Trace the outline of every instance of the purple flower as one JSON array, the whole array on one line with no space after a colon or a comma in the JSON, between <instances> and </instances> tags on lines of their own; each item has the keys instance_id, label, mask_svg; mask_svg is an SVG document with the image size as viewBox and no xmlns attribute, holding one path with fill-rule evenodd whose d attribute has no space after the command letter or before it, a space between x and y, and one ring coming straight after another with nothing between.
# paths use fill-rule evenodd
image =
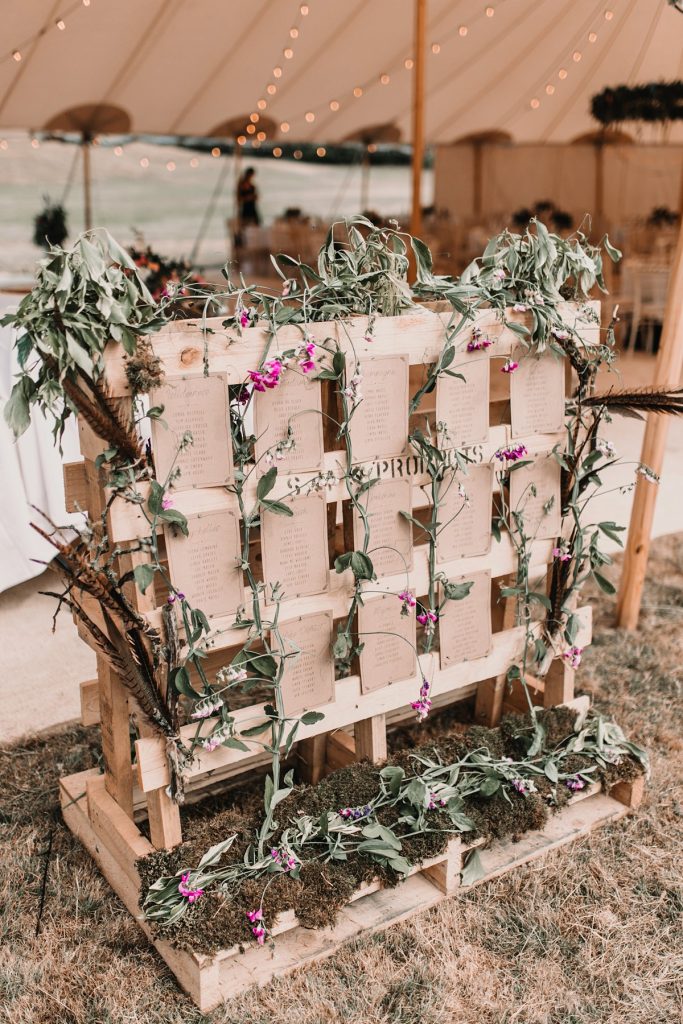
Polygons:
<instances>
[{"instance_id":1,"label":"purple flower","mask_svg":"<svg viewBox=\"0 0 683 1024\"><path fill-rule=\"evenodd\" d=\"M472 329L472 338L467 345L467 351L470 352L484 350L491 346L494 343L486 336L484 336L481 328L474 326Z\"/></svg>"},{"instance_id":2,"label":"purple flower","mask_svg":"<svg viewBox=\"0 0 683 1024\"><path fill-rule=\"evenodd\" d=\"M260 926L256 926L252 928L252 932L256 939L259 945L264 945L266 935L266 931L264 927Z\"/></svg>"},{"instance_id":3,"label":"purple flower","mask_svg":"<svg viewBox=\"0 0 683 1024\"><path fill-rule=\"evenodd\" d=\"M552 556L562 562L568 562L571 558L571 552L567 550L566 546L562 545L552 549Z\"/></svg>"},{"instance_id":4,"label":"purple flower","mask_svg":"<svg viewBox=\"0 0 683 1024\"><path fill-rule=\"evenodd\" d=\"M424 721L428 716L432 706L432 702L429 696L431 685L427 679L423 677L418 699L412 702L410 706L416 713L418 721Z\"/></svg>"},{"instance_id":5,"label":"purple flower","mask_svg":"<svg viewBox=\"0 0 683 1024\"><path fill-rule=\"evenodd\" d=\"M256 910L252 910L245 913L251 924L263 920L263 914L261 909Z\"/></svg>"},{"instance_id":6,"label":"purple flower","mask_svg":"<svg viewBox=\"0 0 683 1024\"><path fill-rule=\"evenodd\" d=\"M168 495L164 495L162 499L162 510L166 510L172 508L174 504L174 500L172 496Z\"/></svg>"},{"instance_id":7,"label":"purple flower","mask_svg":"<svg viewBox=\"0 0 683 1024\"><path fill-rule=\"evenodd\" d=\"M190 875L190 871L186 871L181 877L181 880L178 886L178 890L183 897L187 899L188 903L192 904L198 900L204 894L204 890L200 888L193 889L188 884Z\"/></svg>"},{"instance_id":8,"label":"purple flower","mask_svg":"<svg viewBox=\"0 0 683 1024\"><path fill-rule=\"evenodd\" d=\"M495 453L495 457L500 461L506 461L513 462L521 459L529 453L525 445L521 443L513 446L507 446L499 448Z\"/></svg>"},{"instance_id":9,"label":"purple flower","mask_svg":"<svg viewBox=\"0 0 683 1024\"><path fill-rule=\"evenodd\" d=\"M581 790L586 787L586 782L578 776L574 776L566 779L565 782L566 787L572 791L577 791Z\"/></svg>"},{"instance_id":10,"label":"purple flower","mask_svg":"<svg viewBox=\"0 0 683 1024\"><path fill-rule=\"evenodd\" d=\"M575 669L579 667L581 663L583 651L583 648L573 646L563 653L562 657L571 667Z\"/></svg>"},{"instance_id":11,"label":"purple flower","mask_svg":"<svg viewBox=\"0 0 683 1024\"><path fill-rule=\"evenodd\" d=\"M250 317L248 311L243 307L239 312L238 317L239 323L242 328L244 328L248 325L250 321Z\"/></svg>"}]
</instances>

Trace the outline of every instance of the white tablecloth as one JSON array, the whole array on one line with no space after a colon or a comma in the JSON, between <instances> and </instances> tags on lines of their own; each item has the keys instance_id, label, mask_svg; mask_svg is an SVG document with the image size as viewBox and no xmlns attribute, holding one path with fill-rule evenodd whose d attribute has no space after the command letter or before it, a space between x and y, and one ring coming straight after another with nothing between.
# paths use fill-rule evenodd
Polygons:
<instances>
[{"instance_id":1,"label":"white tablecloth","mask_svg":"<svg viewBox=\"0 0 683 1024\"><path fill-rule=\"evenodd\" d=\"M45 566L32 561L48 562L55 550L29 527L31 522L41 523L41 517L31 506L45 512L58 526L77 522L79 517L66 514L62 470L62 457L52 436L51 425L39 411L34 411L32 424L16 443L1 414L18 368L13 345L13 331L9 328L0 328L0 592L40 574ZM80 457L75 422L70 422L63 438L64 462L77 461ZM20 296L0 292L0 317L19 302Z\"/></svg>"}]
</instances>

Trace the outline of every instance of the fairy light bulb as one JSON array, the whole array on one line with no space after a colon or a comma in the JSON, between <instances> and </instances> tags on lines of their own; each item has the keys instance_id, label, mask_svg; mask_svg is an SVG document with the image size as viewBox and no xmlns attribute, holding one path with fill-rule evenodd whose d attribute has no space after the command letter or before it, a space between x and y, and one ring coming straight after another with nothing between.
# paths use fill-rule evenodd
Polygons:
<instances>
[{"instance_id":1,"label":"fairy light bulb","mask_svg":"<svg viewBox=\"0 0 683 1024\"><path fill-rule=\"evenodd\" d=\"M371 154L375 153L377 150L377 145L374 143L369 143L367 146L367 152Z\"/></svg>"},{"instance_id":2,"label":"fairy light bulb","mask_svg":"<svg viewBox=\"0 0 683 1024\"><path fill-rule=\"evenodd\" d=\"M358 98L362 97L363 93L363 89L362 88L357 86L353 90L353 97Z\"/></svg>"},{"instance_id":3,"label":"fairy light bulb","mask_svg":"<svg viewBox=\"0 0 683 1024\"><path fill-rule=\"evenodd\" d=\"M555 86L551 84L547 84L545 88L545 91L548 96L553 95L555 91Z\"/></svg>"},{"instance_id":4,"label":"fairy light bulb","mask_svg":"<svg viewBox=\"0 0 683 1024\"><path fill-rule=\"evenodd\" d=\"M495 9L493 7L489 6L488 8L487 6L485 13L488 18L492 18L493 17L495 13Z\"/></svg>"},{"instance_id":5,"label":"fairy light bulb","mask_svg":"<svg viewBox=\"0 0 683 1024\"><path fill-rule=\"evenodd\" d=\"M326 148L321 146L316 149L316 155L320 158L324 158L326 155Z\"/></svg>"},{"instance_id":6,"label":"fairy light bulb","mask_svg":"<svg viewBox=\"0 0 683 1024\"><path fill-rule=\"evenodd\" d=\"M412 70L414 66L414 62L412 58L407 58L404 62L404 68L407 70Z\"/></svg>"},{"instance_id":7,"label":"fairy light bulb","mask_svg":"<svg viewBox=\"0 0 683 1024\"><path fill-rule=\"evenodd\" d=\"M282 149L279 147L275 147L272 152L273 157L278 158L282 157Z\"/></svg>"},{"instance_id":8,"label":"fairy light bulb","mask_svg":"<svg viewBox=\"0 0 683 1024\"><path fill-rule=\"evenodd\" d=\"M277 86L272 83L268 85L266 89L267 93L271 96L275 95L277 91Z\"/></svg>"},{"instance_id":9,"label":"fairy light bulb","mask_svg":"<svg viewBox=\"0 0 683 1024\"><path fill-rule=\"evenodd\" d=\"M558 75L559 79L564 80L566 79L568 75L568 71L564 68L560 68L558 72Z\"/></svg>"},{"instance_id":10,"label":"fairy light bulb","mask_svg":"<svg viewBox=\"0 0 683 1024\"><path fill-rule=\"evenodd\" d=\"M171 172L175 171L176 167L176 165L174 161L168 161L166 165L166 167L167 171Z\"/></svg>"},{"instance_id":11,"label":"fairy light bulb","mask_svg":"<svg viewBox=\"0 0 683 1024\"><path fill-rule=\"evenodd\" d=\"M33 149L38 149L40 144L38 139L34 137L31 141L31 145Z\"/></svg>"},{"instance_id":12,"label":"fairy light bulb","mask_svg":"<svg viewBox=\"0 0 683 1024\"><path fill-rule=\"evenodd\" d=\"M431 46L431 52L436 55L440 53L441 47L439 43L433 43Z\"/></svg>"},{"instance_id":13,"label":"fairy light bulb","mask_svg":"<svg viewBox=\"0 0 683 1024\"><path fill-rule=\"evenodd\" d=\"M116 157L120 157L123 153L123 148L120 146L116 146L114 149L114 154Z\"/></svg>"},{"instance_id":14,"label":"fairy light bulb","mask_svg":"<svg viewBox=\"0 0 683 1024\"><path fill-rule=\"evenodd\" d=\"M306 4L302 4L300 7L300 13L303 18L309 14L309 6Z\"/></svg>"},{"instance_id":15,"label":"fairy light bulb","mask_svg":"<svg viewBox=\"0 0 683 1024\"><path fill-rule=\"evenodd\" d=\"M66 25L63 19L60 19L56 21L56 26L58 30L63 31L65 30L66 26Z\"/></svg>"},{"instance_id":16,"label":"fairy light bulb","mask_svg":"<svg viewBox=\"0 0 683 1024\"><path fill-rule=\"evenodd\" d=\"M290 48L286 48L283 52L283 56L288 60L292 59L294 55L294 51Z\"/></svg>"},{"instance_id":17,"label":"fairy light bulb","mask_svg":"<svg viewBox=\"0 0 683 1024\"><path fill-rule=\"evenodd\" d=\"M84 7L89 7L90 5L91 0L82 0L82 3Z\"/></svg>"},{"instance_id":18,"label":"fairy light bulb","mask_svg":"<svg viewBox=\"0 0 683 1024\"><path fill-rule=\"evenodd\" d=\"M12 53L12 58L13 58L15 62L19 63L22 59L22 55L20 51L15 49Z\"/></svg>"},{"instance_id":19,"label":"fairy light bulb","mask_svg":"<svg viewBox=\"0 0 683 1024\"><path fill-rule=\"evenodd\" d=\"M588 36L588 41L592 44L596 42L598 37L596 32L591 32Z\"/></svg>"},{"instance_id":20,"label":"fairy light bulb","mask_svg":"<svg viewBox=\"0 0 683 1024\"><path fill-rule=\"evenodd\" d=\"M140 166L145 169L149 167L149 163L150 163L149 159L145 157L144 157L140 159Z\"/></svg>"},{"instance_id":21,"label":"fairy light bulb","mask_svg":"<svg viewBox=\"0 0 683 1024\"><path fill-rule=\"evenodd\" d=\"M221 151L219 147L213 147L211 151L211 155L213 158L217 158L221 155Z\"/></svg>"},{"instance_id":22,"label":"fairy light bulb","mask_svg":"<svg viewBox=\"0 0 683 1024\"><path fill-rule=\"evenodd\" d=\"M385 73L380 75L380 79L379 80L381 85L385 86L389 84L390 82L390 76Z\"/></svg>"},{"instance_id":23,"label":"fairy light bulb","mask_svg":"<svg viewBox=\"0 0 683 1024\"><path fill-rule=\"evenodd\" d=\"M330 101L329 106L331 111L336 112L340 109L340 105L338 101L334 100Z\"/></svg>"},{"instance_id":24,"label":"fairy light bulb","mask_svg":"<svg viewBox=\"0 0 683 1024\"><path fill-rule=\"evenodd\" d=\"M199 162L198 158L194 157L190 160L190 167L194 169L195 169L199 166Z\"/></svg>"},{"instance_id":25,"label":"fairy light bulb","mask_svg":"<svg viewBox=\"0 0 683 1024\"><path fill-rule=\"evenodd\" d=\"M299 31L296 27L292 27L289 31L290 38L295 39L299 38Z\"/></svg>"},{"instance_id":26,"label":"fairy light bulb","mask_svg":"<svg viewBox=\"0 0 683 1024\"><path fill-rule=\"evenodd\" d=\"M246 135L242 134L237 137L237 141L238 145L243 146L246 144L247 140Z\"/></svg>"},{"instance_id":27,"label":"fairy light bulb","mask_svg":"<svg viewBox=\"0 0 683 1024\"><path fill-rule=\"evenodd\" d=\"M250 114L250 121L255 124L259 122L260 116L257 112L254 112Z\"/></svg>"},{"instance_id":28,"label":"fairy light bulb","mask_svg":"<svg viewBox=\"0 0 683 1024\"><path fill-rule=\"evenodd\" d=\"M301 150L297 148L293 153L294 158L298 160L302 159L303 154Z\"/></svg>"},{"instance_id":29,"label":"fairy light bulb","mask_svg":"<svg viewBox=\"0 0 683 1024\"><path fill-rule=\"evenodd\" d=\"M582 58L582 55L580 51L575 51L572 55L572 60L576 63L580 62Z\"/></svg>"},{"instance_id":30,"label":"fairy light bulb","mask_svg":"<svg viewBox=\"0 0 683 1024\"><path fill-rule=\"evenodd\" d=\"M1 139L0 142L0 150L6 151L9 147L9 142L5 139Z\"/></svg>"},{"instance_id":31,"label":"fairy light bulb","mask_svg":"<svg viewBox=\"0 0 683 1024\"><path fill-rule=\"evenodd\" d=\"M267 105L267 103L265 99L259 99L257 103L257 106L259 110L265 110Z\"/></svg>"},{"instance_id":32,"label":"fairy light bulb","mask_svg":"<svg viewBox=\"0 0 683 1024\"><path fill-rule=\"evenodd\" d=\"M266 132L264 131L259 131L256 136L258 141L262 142L266 140Z\"/></svg>"},{"instance_id":33,"label":"fairy light bulb","mask_svg":"<svg viewBox=\"0 0 683 1024\"><path fill-rule=\"evenodd\" d=\"M290 128L290 124L289 123L285 121L280 124L280 131L285 134L289 132Z\"/></svg>"},{"instance_id":34,"label":"fairy light bulb","mask_svg":"<svg viewBox=\"0 0 683 1024\"><path fill-rule=\"evenodd\" d=\"M465 25L461 25L458 30L460 38L461 37L466 37L469 31L467 26Z\"/></svg>"},{"instance_id":35,"label":"fairy light bulb","mask_svg":"<svg viewBox=\"0 0 683 1024\"><path fill-rule=\"evenodd\" d=\"M614 12L609 9L604 12L604 17L606 21L610 21L612 20L614 16Z\"/></svg>"},{"instance_id":36,"label":"fairy light bulb","mask_svg":"<svg viewBox=\"0 0 683 1024\"><path fill-rule=\"evenodd\" d=\"M282 69L280 66L276 66L273 70L273 76L278 79L282 76Z\"/></svg>"},{"instance_id":37,"label":"fairy light bulb","mask_svg":"<svg viewBox=\"0 0 683 1024\"><path fill-rule=\"evenodd\" d=\"M256 133L256 129L255 124L251 123L246 126L246 132L250 135L252 135Z\"/></svg>"},{"instance_id":38,"label":"fairy light bulb","mask_svg":"<svg viewBox=\"0 0 683 1024\"><path fill-rule=\"evenodd\" d=\"M310 111L308 111L305 115L305 119L307 123L313 123L315 120L315 116L314 112Z\"/></svg>"},{"instance_id":39,"label":"fairy light bulb","mask_svg":"<svg viewBox=\"0 0 683 1024\"><path fill-rule=\"evenodd\" d=\"M540 100L535 97L530 100L530 105L532 109L538 109L540 106Z\"/></svg>"}]
</instances>

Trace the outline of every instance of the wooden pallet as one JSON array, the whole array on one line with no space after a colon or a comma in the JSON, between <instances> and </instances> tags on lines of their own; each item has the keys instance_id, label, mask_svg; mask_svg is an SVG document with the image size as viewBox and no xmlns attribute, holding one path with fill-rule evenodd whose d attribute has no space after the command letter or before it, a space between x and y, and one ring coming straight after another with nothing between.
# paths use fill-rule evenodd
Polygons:
<instances>
[{"instance_id":1,"label":"wooden pallet","mask_svg":"<svg viewBox=\"0 0 683 1024\"><path fill-rule=\"evenodd\" d=\"M526 833L519 842L495 841L489 847L452 840L443 856L433 858L417 868L395 888L384 889L377 881L357 889L334 926L310 930L299 925L293 912L284 912L274 924L275 947L273 951L250 945L242 954L237 946L209 956L175 948L167 941L153 936L139 909L140 880L135 861L153 852L152 845L106 791L103 777L95 769L62 779L60 789L63 816L70 830L78 837L131 914L137 920L182 987L204 1013L253 985L261 986L280 976L328 957L349 940L384 929L434 905L449 896L468 891L472 886L461 885L461 873L465 860L475 845L485 873L475 884L488 881L545 855L602 825L618 820L640 803L644 782L642 776L631 783L619 783L607 794L595 785L572 797L568 805L551 817L543 830Z\"/></svg>"}]
</instances>

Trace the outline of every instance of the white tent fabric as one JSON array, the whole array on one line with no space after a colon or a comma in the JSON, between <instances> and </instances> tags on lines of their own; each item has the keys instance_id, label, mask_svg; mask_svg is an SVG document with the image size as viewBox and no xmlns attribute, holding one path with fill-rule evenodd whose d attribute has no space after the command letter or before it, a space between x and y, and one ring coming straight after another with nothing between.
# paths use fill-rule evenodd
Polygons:
<instances>
[{"instance_id":1,"label":"white tent fabric","mask_svg":"<svg viewBox=\"0 0 683 1024\"><path fill-rule=\"evenodd\" d=\"M133 132L209 135L220 125L255 113L274 122L269 138L339 142L371 125L396 124L403 139L409 142L411 79L413 0L352 0L334 5L327 0L253 0L115 0L34 0L6 5L2 16L4 56L0 56L0 127L42 129L73 108L89 105L97 111L119 107ZM426 90L426 137L431 142L449 142L483 129L502 129L518 141L566 141L595 128L589 112L590 97L605 86L680 77L683 72L683 17L663 0L488 0L429 0ZM107 117L94 117L91 127L107 131Z\"/></svg>"}]
</instances>

